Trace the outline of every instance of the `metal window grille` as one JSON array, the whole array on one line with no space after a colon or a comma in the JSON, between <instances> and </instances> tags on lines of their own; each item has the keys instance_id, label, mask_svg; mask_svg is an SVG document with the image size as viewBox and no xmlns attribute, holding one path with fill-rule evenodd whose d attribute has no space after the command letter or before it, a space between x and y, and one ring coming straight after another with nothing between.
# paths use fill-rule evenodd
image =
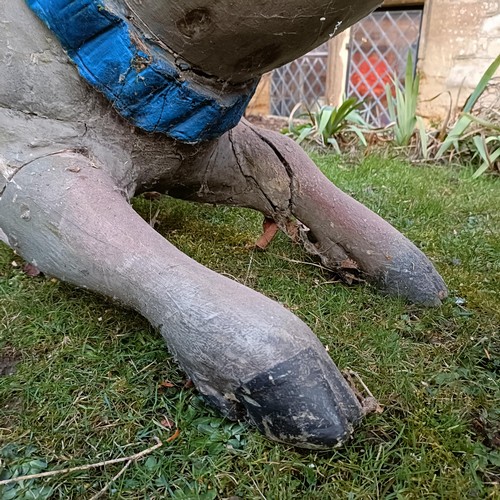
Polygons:
<instances>
[{"instance_id":1,"label":"metal window grille","mask_svg":"<svg viewBox=\"0 0 500 500\"><path fill-rule=\"evenodd\" d=\"M408 51L411 51L414 64L416 64L420 34L422 14L422 10L413 9L409 10L396 10L376 11L352 27L349 46L349 61L346 91L347 96L353 96L364 102L360 111L368 123L378 126L384 126L390 122L385 91L386 83L391 85L394 76L398 85L403 88Z\"/></svg>"},{"instance_id":2,"label":"metal window grille","mask_svg":"<svg viewBox=\"0 0 500 500\"><path fill-rule=\"evenodd\" d=\"M317 104L325 104L328 57L328 44L325 43L302 57L273 71L271 77L271 99L270 106L271 114L281 116L288 116L296 104L301 102L310 108Z\"/></svg>"}]
</instances>

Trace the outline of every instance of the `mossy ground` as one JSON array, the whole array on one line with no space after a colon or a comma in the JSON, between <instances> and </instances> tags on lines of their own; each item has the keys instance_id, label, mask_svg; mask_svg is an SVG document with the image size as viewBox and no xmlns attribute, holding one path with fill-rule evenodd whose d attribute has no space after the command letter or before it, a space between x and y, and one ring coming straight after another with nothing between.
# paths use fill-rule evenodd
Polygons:
<instances>
[{"instance_id":1,"label":"mossy ground","mask_svg":"<svg viewBox=\"0 0 500 500\"><path fill-rule=\"evenodd\" d=\"M264 253L250 247L259 235L261 216L250 211L181 202L166 197L154 203L139 197L134 206L147 220L159 210L159 231L194 259L285 304L313 328L340 368L355 370L379 400L385 411L368 417L347 445L327 453L302 452L266 441L252 428L223 420L201 402L195 390L186 387L160 336L139 316L93 294L45 277L30 278L21 271L22 260L0 243L0 357L18 360L14 374L0 376L0 478L90 463L132 454L152 445L156 435L166 444L144 460L132 464L106 493L113 498L142 498L211 499L227 497L281 499L500 498L500 336L500 179L489 177L471 180L472 171L464 167L417 167L376 155L357 163L327 155L314 157L326 174L340 187L391 222L430 256L450 288L450 298L440 309L424 309L379 295L371 286L345 286L311 263L315 262L281 234ZM32 481L0 489L0 498L89 498L107 484L124 464ZM181 430L177 439L167 442L174 432L170 425ZM169 380L175 387L162 387L161 382Z\"/></svg>"}]
</instances>

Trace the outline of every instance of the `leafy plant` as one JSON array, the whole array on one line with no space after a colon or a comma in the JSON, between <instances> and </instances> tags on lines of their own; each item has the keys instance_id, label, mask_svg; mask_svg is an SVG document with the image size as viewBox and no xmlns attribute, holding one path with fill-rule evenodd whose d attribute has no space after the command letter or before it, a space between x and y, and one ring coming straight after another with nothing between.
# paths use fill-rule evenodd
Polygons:
<instances>
[{"instance_id":1,"label":"leafy plant","mask_svg":"<svg viewBox=\"0 0 500 500\"><path fill-rule=\"evenodd\" d=\"M37 474L43 471L47 468L47 462L33 456L35 452L35 448L30 446L23 448L11 443L0 449L0 480L3 480L28 475ZM53 492L52 487L41 485L33 479L29 479L4 486L0 486L0 498L3 500L18 499L43 500L50 498Z\"/></svg>"},{"instance_id":2,"label":"leafy plant","mask_svg":"<svg viewBox=\"0 0 500 500\"><path fill-rule=\"evenodd\" d=\"M289 125L287 130L287 134L293 137L299 144L307 139L314 140L323 146L333 146L336 152L340 153L340 139L348 133L353 133L362 144L366 146L366 140L364 136L363 131L369 128L367 124L359 114L358 110L362 103L355 98L351 97L343 101L340 106L323 106L315 112L308 112L297 115L297 112L303 107L302 103L297 104L292 111L289 118ZM296 125L296 120L300 121Z\"/></svg>"},{"instance_id":3,"label":"leafy plant","mask_svg":"<svg viewBox=\"0 0 500 500\"><path fill-rule=\"evenodd\" d=\"M496 72L500 66L500 54L486 70L475 89L466 102L461 114L455 124L445 138L436 154L436 159L440 159L453 146L458 153L465 148L470 150L473 157L477 156L483 161L474 174L474 177L478 177L487 170L495 165L500 157L500 126L490 121L474 115L472 111L478 100L484 92Z\"/></svg>"},{"instance_id":4,"label":"leafy plant","mask_svg":"<svg viewBox=\"0 0 500 500\"><path fill-rule=\"evenodd\" d=\"M466 103L453 127L448 131L449 114L440 130L427 130L424 121L417 113L420 79L418 74L414 74L412 56L409 52L407 61L404 88L399 87L394 76L392 86L386 85L386 92L389 114L391 118L394 141L397 146L406 147L412 145L414 155L424 160L432 158L439 160L443 158L445 153L453 147L453 153L466 161L479 159L480 165L472 176L477 177L489 169L495 169L500 170L500 127L491 120L477 115L474 108L500 66L500 55L488 68ZM415 138L415 131L418 131L418 139L412 143Z\"/></svg>"},{"instance_id":5,"label":"leafy plant","mask_svg":"<svg viewBox=\"0 0 500 500\"><path fill-rule=\"evenodd\" d=\"M477 178L489 169L493 169L494 165L500 171L500 135L485 137L484 134L473 136L474 144L478 155L483 162L475 172L472 177Z\"/></svg>"},{"instance_id":6,"label":"leafy plant","mask_svg":"<svg viewBox=\"0 0 500 500\"><path fill-rule=\"evenodd\" d=\"M386 85L385 91L386 93L389 115L393 123L394 139L397 146L408 146L418 123L421 140L426 140L425 128L421 119L416 113L418 100L420 81L420 76L413 70L413 60L411 52L408 53L405 75L405 81L403 90L398 84L396 77L392 78L395 95L393 93L390 85Z\"/></svg>"}]
</instances>

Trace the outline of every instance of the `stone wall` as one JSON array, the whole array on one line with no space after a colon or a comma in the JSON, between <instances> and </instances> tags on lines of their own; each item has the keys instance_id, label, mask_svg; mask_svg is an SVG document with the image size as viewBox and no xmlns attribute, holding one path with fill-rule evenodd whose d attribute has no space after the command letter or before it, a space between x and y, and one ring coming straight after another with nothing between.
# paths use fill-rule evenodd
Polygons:
<instances>
[{"instance_id":1,"label":"stone wall","mask_svg":"<svg viewBox=\"0 0 500 500\"><path fill-rule=\"evenodd\" d=\"M447 114L450 104L449 93L429 102L433 97L443 92L450 92L454 105L461 106L476 86L485 70L500 53L500 1L464 0L428 0L425 5L424 21L418 66L421 76L420 111L425 118L440 122Z\"/></svg>"}]
</instances>

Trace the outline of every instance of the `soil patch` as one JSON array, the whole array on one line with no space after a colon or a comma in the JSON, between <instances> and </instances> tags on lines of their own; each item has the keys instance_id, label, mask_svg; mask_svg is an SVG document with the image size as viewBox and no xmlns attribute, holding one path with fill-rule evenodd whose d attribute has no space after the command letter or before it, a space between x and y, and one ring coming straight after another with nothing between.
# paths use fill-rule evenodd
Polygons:
<instances>
[{"instance_id":1,"label":"soil patch","mask_svg":"<svg viewBox=\"0 0 500 500\"><path fill-rule=\"evenodd\" d=\"M21 356L12 349L10 348L5 348L0 351L0 376L4 376L11 375L15 372L15 368L21 359Z\"/></svg>"}]
</instances>

